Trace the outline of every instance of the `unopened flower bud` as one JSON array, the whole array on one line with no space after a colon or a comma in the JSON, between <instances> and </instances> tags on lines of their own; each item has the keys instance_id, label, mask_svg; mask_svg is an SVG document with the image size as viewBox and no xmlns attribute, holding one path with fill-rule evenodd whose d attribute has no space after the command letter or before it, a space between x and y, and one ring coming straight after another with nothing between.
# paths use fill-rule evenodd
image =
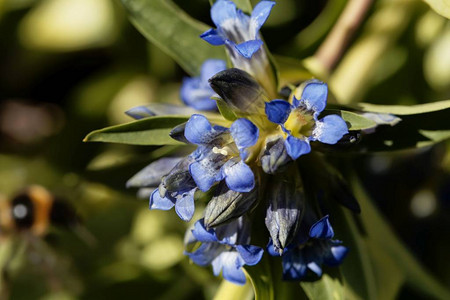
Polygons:
<instances>
[{"instance_id":1,"label":"unopened flower bud","mask_svg":"<svg viewBox=\"0 0 450 300\"><path fill-rule=\"evenodd\" d=\"M266 214L265 222L266 226L270 233L275 251L282 255L285 247L291 242L295 235L297 228L300 223L304 208L305 196L301 185L300 176L297 172L289 172L287 176L279 177L271 177L269 180L269 185L267 189L268 193L267 197L269 202Z\"/></svg>"},{"instance_id":2,"label":"unopened flower bud","mask_svg":"<svg viewBox=\"0 0 450 300\"><path fill-rule=\"evenodd\" d=\"M264 102L268 99L263 89L254 78L245 71L235 68L231 68L218 73L209 80L210 84L213 89L233 110L237 115L258 114L264 114Z\"/></svg>"},{"instance_id":3,"label":"unopened flower bud","mask_svg":"<svg viewBox=\"0 0 450 300\"><path fill-rule=\"evenodd\" d=\"M262 168L263 168L264 172L270 174L274 174L285 170L288 163L292 161L286 150L283 137L280 137L270 141L266 142L265 150L260 159Z\"/></svg>"},{"instance_id":4,"label":"unopened flower bud","mask_svg":"<svg viewBox=\"0 0 450 300\"><path fill-rule=\"evenodd\" d=\"M236 192L228 188L224 181L217 188L214 195L207 205L205 212L205 217L204 222L206 227L214 227L225 223L241 216L251 209L256 204L258 195L256 188L247 193Z\"/></svg>"}]
</instances>

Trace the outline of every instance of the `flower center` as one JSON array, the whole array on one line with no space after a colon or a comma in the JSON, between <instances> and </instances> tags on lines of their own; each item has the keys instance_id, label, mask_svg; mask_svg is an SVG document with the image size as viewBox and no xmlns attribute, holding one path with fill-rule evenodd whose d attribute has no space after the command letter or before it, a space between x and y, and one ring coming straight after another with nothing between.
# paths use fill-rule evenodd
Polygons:
<instances>
[{"instance_id":1,"label":"flower center","mask_svg":"<svg viewBox=\"0 0 450 300\"><path fill-rule=\"evenodd\" d=\"M284 125L286 129L290 130L291 134L295 137L300 138L310 136L312 133L313 128L315 124L315 121L312 115L307 113L306 111L300 108L295 108L290 114Z\"/></svg>"}]
</instances>

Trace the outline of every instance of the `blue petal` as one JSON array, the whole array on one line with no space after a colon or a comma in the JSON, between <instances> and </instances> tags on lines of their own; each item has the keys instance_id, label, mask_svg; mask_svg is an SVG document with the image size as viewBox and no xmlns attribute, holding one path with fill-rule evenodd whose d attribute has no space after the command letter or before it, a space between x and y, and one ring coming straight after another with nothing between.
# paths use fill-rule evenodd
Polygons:
<instances>
[{"instance_id":1,"label":"blue petal","mask_svg":"<svg viewBox=\"0 0 450 300\"><path fill-rule=\"evenodd\" d=\"M252 266L257 264L261 259L263 255L264 251L261 247L259 247L251 245L237 245L236 248L241 257L244 261L246 265L248 265Z\"/></svg>"},{"instance_id":2,"label":"blue petal","mask_svg":"<svg viewBox=\"0 0 450 300\"><path fill-rule=\"evenodd\" d=\"M307 267L305 263L301 254L294 250L287 253L282 257L283 275L283 279L290 280L297 280L301 279L305 277L307 273Z\"/></svg>"},{"instance_id":3,"label":"blue petal","mask_svg":"<svg viewBox=\"0 0 450 300\"><path fill-rule=\"evenodd\" d=\"M200 39L201 38L210 44L216 46L223 45L225 42L224 38L214 29L210 29L200 35Z\"/></svg>"},{"instance_id":4,"label":"blue petal","mask_svg":"<svg viewBox=\"0 0 450 300\"><path fill-rule=\"evenodd\" d=\"M209 85L208 80L216 74L221 71L225 70L226 68L226 63L224 60L216 59L208 59L202 64L201 71L201 79L204 84L209 87Z\"/></svg>"},{"instance_id":5,"label":"blue petal","mask_svg":"<svg viewBox=\"0 0 450 300\"><path fill-rule=\"evenodd\" d=\"M245 275L242 269L242 265L239 258L239 254L234 251L229 251L221 253L220 257L222 265L222 271L223 278L233 283L241 285L245 284L246 280Z\"/></svg>"},{"instance_id":6,"label":"blue petal","mask_svg":"<svg viewBox=\"0 0 450 300\"><path fill-rule=\"evenodd\" d=\"M267 244L266 249L269 254L269 255L274 256L280 256L280 253L276 251L275 250L272 239L270 239L268 245Z\"/></svg>"},{"instance_id":7,"label":"blue petal","mask_svg":"<svg viewBox=\"0 0 450 300\"><path fill-rule=\"evenodd\" d=\"M192 229L192 233L195 238L199 241L201 242L208 243L218 242L218 240L214 231L215 230L209 229L211 230L206 230L203 219L201 219L194 224L194 228Z\"/></svg>"},{"instance_id":8,"label":"blue petal","mask_svg":"<svg viewBox=\"0 0 450 300\"><path fill-rule=\"evenodd\" d=\"M215 174L211 174L209 169L200 162L193 162L189 167L189 171L195 182L199 188L201 190L204 192L208 191L216 181L216 177Z\"/></svg>"},{"instance_id":9,"label":"blue petal","mask_svg":"<svg viewBox=\"0 0 450 300\"><path fill-rule=\"evenodd\" d=\"M200 246L197 250L191 253L189 252L185 252L195 264L202 266L206 266L214 262L214 261L223 249L223 245L216 243L205 243Z\"/></svg>"},{"instance_id":10,"label":"blue petal","mask_svg":"<svg viewBox=\"0 0 450 300\"><path fill-rule=\"evenodd\" d=\"M250 22L251 30L255 30L254 31L255 36L259 30L263 24L264 24L268 17L275 3L274 1L260 1L254 8L251 14L251 20Z\"/></svg>"},{"instance_id":11,"label":"blue petal","mask_svg":"<svg viewBox=\"0 0 450 300\"><path fill-rule=\"evenodd\" d=\"M325 263L330 266L336 266L342 263L348 252L349 251L347 247L340 245L336 245L331 247L330 251L330 255L328 255L325 259Z\"/></svg>"},{"instance_id":12,"label":"blue petal","mask_svg":"<svg viewBox=\"0 0 450 300\"><path fill-rule=\"evenodd\" d=\"M249 59L260 49L263 44L262 40L250 40L239 44L235 46L235 49L244 57L248 59Z\"/></svg>"},{"instance_id":13,"label":"blue petal","mask_svg":"<svg viewBox=\"0 0 450 300\"><path fill-rule=\"evenodd\" d=\"M304 88L302 93L301 100L304 103L308 110L314 111L316 116L325 109L327 101L327 95L328 91L327 84L316 80L312 80L308 82Z\"/></svg>"},{"instance_id":14,"label":"blue petal","mask_svg":"<svg viewBox=\"0 0 450 300\"><path fill-rule=\"evenodd\" d=\"M186 221L190 221L192 218L195 210L194 199L194 194L196 190L197 189L192 189L192 190L188 192L183 194L182 197L178 198L175 204L175 210L178 215L182 220Z\"/></svg>"},{"instance_id":15,"label":"blue petal","mask_svg":"<svg viewBox=\"0 0 450 300\"><path fill-rule=\"evenodd\" d=\"M322 274L322 270L320 266L315 262L313 261L314 262L309 262L307 265L307 267L317 275L320 277Z\"/></svg>"},{"instance_id":16,"label":"blue petal","mask_svg":"<svg viewBox=\"0 0 450 300\"><path fill-rule=\"evenodd\" d=\"M161 197L158 189L157 189L151 194L150 198L149 209L169 210L175 205L175 201L168 197Z\"/></svg>"},{"instance_id":17,"label":"blue petal","mask_svg":"<svg viewBox=\"0 0 450 300\"><path fill-rule=\"evenodd\" d=\"M202 115L195 114L190 117L187 123L185 129L185 136L188 141L195 144L201 144L206 143L210 140L206 138L212 130L212 127L208 119Z\"/></svg>"},{"instance_id":18,"label":"blue petal","mask_svg":"<svg viewBox=\"0 0 450 300\"><path fill-rule=\"evenodd\" d=\"M329 217L330 216L326 215L314 224L311 226L309 234L311 238L327 239L331 239L334 235L334 232L332 227L329 221Z\"/></svg>"},{"instance_id":19,"label":"blue petal","mask_svg":"<svg viewBox=\"0 0 450 300\"><path fill-rule=\"evenodd\" d=\"M187 140L192 143L197 144L207 144L217 138L223 133L228 130L226 128L218 126L214 126L214 129L208 120L205 116L197 114L193 114L190 118L186 124L184 133Z\"/></svg>"},{"instance_id":20,"label":"blue petal","mask_svg":"<svg viewBox=\"0 0 450 300\"><path fill-rule=\"evenodd\" d=\"M301 140L290 135L289 135L285 142L285 144L286 150L289 156L294 160L295 160L302 155L309 153L311 150L310 144L306 141Z\"/></svg>"},{"instance_id":21,"label":"blue petal","mask_svg":"<svg viewBox=\"0 0 450 300\"><path fill-rule=\"evenodd\" d=\"M144 106L140 106L132 108L124 113L137 120L152 116L153 116L157 115L148 108L149 107Z\"/></svg>"},{"instance_id":22,"label":"blue petal","mask_svg":"<svg viewBox=\"0 0 450 300\"><path fill-rule=\"evenodd\" d=\"M222 26L222 24L228 20L236 20L238 19L236 6L232 1L224 0L218 0L211 8L211 17L215 25L218 27Z\"/></svg>"},{"instance_id":23,"label":"blue petal","mask_svg":"<svg viewBox=\"0 0 450 300\"><path fill-rule=\"evenodd\" d=\"M251 121L242 118L233 122L230 128L230 131L235 143L240 151L242 159L245 159L247 155L246 154L245 149L252 146L257 142L259 135L259 131L258 127L254 125Z\"/></svg>"},{"instance_id":24,"label":"blue petal","mask_svg":"<svg viewBox=\"0 0 450 300\"><path fill-rule=\"evenodd\" d=\"M313 132L313 138L318 140L323 143L330 144L334 144L338 142L344 135L348 133L347 123L338 115L329 115L316 122L314 131Z\"/></svg>"},{"instance_id":25,"label":"blue petal","mask_svg":"<svg viewBox=\"0 0 450 300\"><path fill-rule=\"evenodd\" d=\"M202 84L200 77L190 78L187 77L183 79L182 85L180 91L180 98L185 104L198 110L202 110L207 111L212 110L216 110L217 108L216 102L210 98L216 93L206 84Z\"/></svg>"},{"instance_id":26,"label":"blue petal","mask_svg":"<svg viewBox=\"0 0 450 300\"><path fill-rule=\"evenodd\" d=\"M269 120L274 123L279 124L284 124L288 118L291 110L291 106L287 101L279 99L277 99L270 102L266 102L265 105L265 112Z\"/></svg>"},{"instance_id":27,"label":"blue petal","mask_svg":"<svg viewBox=\"0 0 450 300\"><path fill-rule=\"evenodd\" d=\"M222 167L223 178L224 177L227 185L230 189L239 192L249 192L254 188L255 184L255 178L251 168L242 161L237 162L230 160Z\"/></svg>"}]
</instances>

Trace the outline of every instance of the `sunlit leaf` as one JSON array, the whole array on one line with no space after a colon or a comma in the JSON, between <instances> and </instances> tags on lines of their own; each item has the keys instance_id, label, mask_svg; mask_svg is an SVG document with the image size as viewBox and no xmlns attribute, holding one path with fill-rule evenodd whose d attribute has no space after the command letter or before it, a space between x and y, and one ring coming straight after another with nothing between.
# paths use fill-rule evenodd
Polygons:
<instances>
[{"instance_id":1,"label":"sunlit leaf","mask_svg":"<svg viewBox=\"0 0 450 300\"><path fill-rule=\"evenodd\" d=\"M87 135L84 140L86 142L105 142L140 145L174 145L183 144L169 137L170 131L176 126L188 120L188 117L184 116L155 116L132 122L115 126L113 126L94 131Z\"/></svg>"},{"instance_id":2,"label":"sunlit leaf","mask_svg":"<svg viewBox=\"0 0 450 300\"><path fill-rule=\"evenodd\" d=\"M382 105L366 103L359 103L357 106L363 110L369 112L389 113L396 115L406 115L421 114L425 113L434 112L450 108L450 100L441 101L423 104L413 105L408 106L402 105Z\"/></svg>"},{"instance_id":3,"label":"sunlit leaf","mask_svg":"<svg viewBox=\"0 0 450 300\"><path fill-rule=\"evenodd\" d=\"M332 278L326 274L318 281L312 282L301 282L300 284L304 290L310 300L328 300L349 299L349 297L346 297L343 285L338 278Z\"/></svg>"},{"instance_id":4,"label":"sunlit leaf","mask_svg":"<svg viewBox=\"0 0 450 300\"><path fill-rule=\"evenodd\" d=\"M359 130L376 127L376 122L361 115L347 111L342 110L337 112L335 112L339 115L346 121L348 125L350 125L348 129L351 130ZM334 113L334 111L330 110L326 112L330 112Z\"/></svg>"},{"instance_id":5,"label":"sunlit leaf","mask_svg":"<svg viewBox=\"0 0 450 300\"><path fill-rule=\"evenodd\" d=\"M431 8L441 15L449 19L450 19L450 2L446 0L424 0L425 2L429 4Z\"/></svg>"},{"instance_id":6,"label":"sunlit leaf","mask_svg":"<svg viewBox=\"0 0 450 300\"><path fill-rule=\"evenodd\" d=\"M170 1L156 0L149 1L143 0L120 0L128 11L130 20L143 35L149 40L154 43L178 62L186 71L192 75L199 75L201 65L206 59L213 58L225 59L225 53L223 48L212 46L200 39L199 35L208 29L209 27L197 21L189 16Z\"/></svg>"}]
</instances>

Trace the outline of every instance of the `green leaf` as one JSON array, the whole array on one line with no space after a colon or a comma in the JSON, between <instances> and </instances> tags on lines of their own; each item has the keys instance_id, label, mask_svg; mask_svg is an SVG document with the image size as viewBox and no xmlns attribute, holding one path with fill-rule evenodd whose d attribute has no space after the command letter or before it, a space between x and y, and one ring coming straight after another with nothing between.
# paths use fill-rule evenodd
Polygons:
<instances>
[{"instance_id":1,"label":"green leaf","mask_svg":"<svg viewBox=\"0 0 450 300\"><path fill-rule=\"evenodd\" d=\"M352 130L361 130L375 127L377 125L376 122L361 115L351 112L342 110L340 111L327 110L326 112L334 113L339 115L346 121L349 128L347 129Z\"/></svg>"},{"instance_id":2,"label":"green leaf","mask_svg":"<svg viewBox=\"0 0 450 300\"><path fill-rule=\"evenodd\" d=\"M429 4L431 8L439 14L447 18L448 19L450 19L450 2L447 0L423 0L428 4Z\"/></svg>"},{"instance_id":3,"label":"green leaf","mask_svg":"<svg viewBox=\"0 0 450 300\"><path fill-rule=\"evenodd\" d=\"M248 282L243 286L234 284L224 280L220 284L219 288L214 296L213 300L227 300L232 299L249 300L253 300L253 292L251 284Z\"/></svg>"},{"instance_id":4,"label":"green leaf","mask_svg":"<svg viewBox=\"0 0 450 300\"><path fill-rule=\"evenodd\" d=\"M450 109L445 109L419 114L403 115L400 122L394 126L381 126L376 128L374 133L364 135L360 143L351 149L369 152L402 150L412 148L418 148L432 145L450 138L450 123L448 122L450 114Z\"/></svg>"},{"instance_id":5,"label":"green leaf","mask_svg":"<svg viewBox=\"0 0 450 300\"><path fill-rule=\"evenodd\" d=\"M387 223L380 214L375 206L372 204L358 179L355 176L352 181L355 194L360 202L362 212L360 219L364 227L367 237L367 243L375 262L381 262L379 260L389 258L384 263L384 271L391 269L388 264L395 264L394 274L382 272L378 275L378 282L389 282L388 278L400 272L405 279L407 284L412 288L431 298L442 299L450 299L450 292L440 283L435 280L417 261L395 235L389 227ZM392 293L400 288L392 283L390 287ZM374 257L374 251L378 252ZM373 266L379 267L378 263ZM383 276L388 277L379 279ZM399 280L399 277L393 280ZM382 300L387 298L378 298Z\"/></svg>"},{"instance_id":6,"label":"green leaf","mask_svg":"<svg viewBox=\"0 0 450 300\"><path fill-rule=\"evenodd\" d=\"M255 295L255 300L275 300L274 288L271 269L268 256L264 255L261 261L257 265L253 266L245 267L245 271L249 278L253 287Z\"/></svg>"},{"instance_id":7,"label":"green leaf","mask_svg":"<svg viewBox=\"0 0 450 300\"><path fill-rule=\"evenodd\" d=\"M124 124L109 127L94 131L87 135L84 140L86 142L106 142L137 145L179 145L183 143L174 140L169 135L172 128L182 123L186 122L189 118L186 116L155 116Z\"/></svg>"},{"instance_id":8,"label":"green leaf","mask_svg":"<svg viewBox=\"0 0 450 300\"><path fill-rule=\"evenodd\" d=\"M239 9L246 13L250 13L252 11L252 7L250 1L248 0L233 0L233 1ZM210 3L211 5L217 1L218 0L210 0Z\"/></svg>"},{"instance_id":9,"label":"green leaf","mask_svg":"<svg viewBox=\"0 0 450 300\"><path fill-rule=\"evenodd\" d=\"M360 103L356 106L360 109L367 112L371 112L388 113L396 115L410 115L428 113L443 110L450 108L450 100L441 101L423 104L406 106L400 105L381 105L366 103Z\"/></svg>"},{"instance_id":10,"label":"green leaf","mask_svg":"<svg viewBox=\"0 0 450 300\"><path fill-rule=\"evenodd\" d=\"M332 278L326 274L322 276L321 280L313 282L301 282L300 284L303 289L310 300L339 300L350 299L346 295L344 288L341 282L336 278Z\"/></svg>"},{"instance_id":11,"label":"green leaf","mask_svg":"<svg viewBox=\"0 0 450 300\"><path fill-rule=\"evenodd\" d=\"M215 47L211 45L199 38L200 34L209 29L206 25L192 18L170 1L168 0L120 0L127 10L131 21L140 32L150 41L154 43L174 59L191 75L199 75L201 65L206 59L213 58L226 59L225 53L223 47Z\"/></svg>"},{"instance_id":12,"label":"green leaf","mask_svg":"<svg viewBox=\"0 0 450 300\"><path fill-rule=\"evenodd\" d=\"M237 118L236 114L235 114L229 106L220 98L213 97L212 99L217 101L217 106L221 115L227 120L231 121L235 121Z\"/></svg>"}]
</instances>

